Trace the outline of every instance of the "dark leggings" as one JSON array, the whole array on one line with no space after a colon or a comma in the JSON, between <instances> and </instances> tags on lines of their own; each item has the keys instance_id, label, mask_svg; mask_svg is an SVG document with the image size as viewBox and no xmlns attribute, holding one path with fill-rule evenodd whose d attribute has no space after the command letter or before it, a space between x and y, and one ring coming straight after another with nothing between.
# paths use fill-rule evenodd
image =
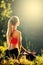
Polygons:
<instances>
[{"instance_id":1,"label":"dark leggings","mask_svg":"<svg viewBox=\"0 0 43 65\"><path fill-rule=\"evenodd\" d=\"M12 56L14 59L14 55L17 59L18 55L18 50L19 49L15 48L11 50L6 49L8 50L5 51L5 56L9 56L8 57Z\"/></svg>"}]
</instances>

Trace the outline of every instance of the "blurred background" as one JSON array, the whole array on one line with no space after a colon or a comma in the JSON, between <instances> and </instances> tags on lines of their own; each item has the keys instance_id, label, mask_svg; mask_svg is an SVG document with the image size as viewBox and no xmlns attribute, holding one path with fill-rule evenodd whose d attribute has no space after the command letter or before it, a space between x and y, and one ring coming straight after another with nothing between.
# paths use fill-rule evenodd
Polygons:
<instances>
[{"instance_id":1,"label":"blurred background","mask_svg":"<svg viewBox=\"0 0 43 65\"><path fill-rule=\"evenodd\" d=\"M10 17L16 15L19 17L20 21L20 26L18 27L18 31L19 29L22 33L22 43L24 47L28 50L35 51L39 54L41 54L41 52L43 49L43 0L0 0L0 46L3 46L5 41L6 41L6 35L7 27L7 23Z\"/></svg>"}]
</instances>

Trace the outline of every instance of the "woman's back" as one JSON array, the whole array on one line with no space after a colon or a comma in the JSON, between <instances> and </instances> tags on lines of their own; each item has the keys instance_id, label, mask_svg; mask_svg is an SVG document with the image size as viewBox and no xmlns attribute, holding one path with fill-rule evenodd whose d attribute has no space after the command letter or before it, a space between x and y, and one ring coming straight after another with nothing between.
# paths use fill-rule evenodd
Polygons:
<instances>
[{"instance_id":1,"label":"woman's back","mask_svg":"<svg viewBox=\"0 0 43 65\"><path fill-rule=\"evenodd\" d=\"M9 42L10 42L9 44L8 42L8 47L10 43L10 50L11 49L18 48L19 47L20 39L20 31L16 30L14 30L12 34Z\"/></svg>"}]
</instances>

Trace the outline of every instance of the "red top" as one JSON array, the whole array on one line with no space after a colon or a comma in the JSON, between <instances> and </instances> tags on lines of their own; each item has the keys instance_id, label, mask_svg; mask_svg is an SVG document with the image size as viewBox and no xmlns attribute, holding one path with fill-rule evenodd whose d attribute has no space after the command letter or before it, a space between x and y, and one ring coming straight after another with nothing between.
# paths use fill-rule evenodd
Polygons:
<instances>
[{"instance_id":1,"label":"red top","mask_svg":"<svg viewBox=\"0 0 43 65\"><path fill-rule=\"evenodd\" d=\"M10 42L10 44L17 44L18 43L18 39L13 37L12 35Z\"/></svg>"},{"instance_id":2,"label":"red top","mask_svg":"<svg viewBox=\"0 0 43 65\"><path fill-rule=\"evenodd\" d=\"M12 37L10 41L11 44L17 44L18 43L18 39L13 37Z\"/></svg>"}]
</instances>

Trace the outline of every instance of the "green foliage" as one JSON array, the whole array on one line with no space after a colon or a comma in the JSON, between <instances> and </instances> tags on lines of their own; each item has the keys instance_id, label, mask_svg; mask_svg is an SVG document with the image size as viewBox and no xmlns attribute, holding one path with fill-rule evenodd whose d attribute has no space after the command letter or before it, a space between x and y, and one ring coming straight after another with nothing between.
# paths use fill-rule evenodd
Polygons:
<instances>
[{"instance_id":1,"label":"green foliage","mask_svg":"<svg viewBox=\"0 0 43 65\"><path fill-rule=\"evenodd\" d=\"M5 19L5 17L9 18L11 13L12 13L11 6L11 4L10 3L5 1L6 0L2 0L0 3L1 3L0 6L0 16L1 14L0 19L3 20Z\"/></svg>"},{"instance_id":2,"label":"green foliage","mask_svg":"<svg viewBox=\"0 0 43 65\"><path fill-rule=\"evenodd\" d=\"M6 39L6 35L5 37L6 32L8 19L9 19L13 11L12 12L11 5L12 3L11 2L15 1L13 0L0 0L0 40L3 42L0 42L2 46L3 44L3 43Z\"/></svg>"}]
</instances>

